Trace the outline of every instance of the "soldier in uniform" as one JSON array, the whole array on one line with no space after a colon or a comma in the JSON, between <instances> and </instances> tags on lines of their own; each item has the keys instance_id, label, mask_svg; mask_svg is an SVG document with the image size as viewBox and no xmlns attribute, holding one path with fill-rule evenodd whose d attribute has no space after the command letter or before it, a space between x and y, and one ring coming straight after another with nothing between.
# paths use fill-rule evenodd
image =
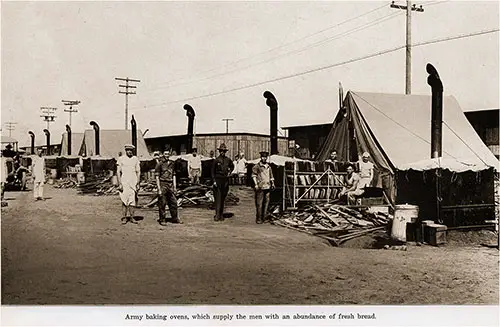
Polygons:
<instances>
[{"instance_id":1,"label":"soldier in uniform","mask_svg":"<svg viewBox=\"0 0 500 327\"><path fill-rule=\"evenodd\" d=\"M265 151L260 152L261 157L261 161L253 166L252 173L252 177L254 182L255 192L256 218L256 224L262 224L267 218L267 213L268 207L270 200L270 193L275 187L274 183L274 179L271 168L267 161L269 156L269 152Z\"/></svg>"},{"instance_id":2,"label":"soldier in uniform","mask_svg":"<svg viewBox=\"0 0 500 327\"><path fill-rule=\"evenodd\" d=\"M161 226L167 223L165 207L168 205L171 216L171 223L181 224L182 222L178 219L177 201L175 193L175 171L174 162L169 159L170 155L170 151L164 151L163 156L159 158L158 162L155 169L156 179L158 191L158 199L159 217L158 221Z\"/></svg>"},{"instance_id":3,"label":"soldier in uniform","mask_svg":"<svg viewBox=\"0 0 500 327\"><path fill-rule=\"evenodd\" d=\"M214 183L215 211L214 221L223 221L224 203L229 190L229 177L234 169L234 164L230 158L226 157L226 153L228 150L225 144L223 142L218 148L220 155L214 160L212 168L212 179Z\"/></svg>"}]
</instances>

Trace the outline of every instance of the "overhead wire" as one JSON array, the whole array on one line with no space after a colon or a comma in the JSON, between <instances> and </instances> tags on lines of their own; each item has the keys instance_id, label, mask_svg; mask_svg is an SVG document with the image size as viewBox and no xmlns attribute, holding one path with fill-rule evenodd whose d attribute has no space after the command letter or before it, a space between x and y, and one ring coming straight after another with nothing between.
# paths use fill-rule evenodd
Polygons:
<instances>
[{"instance_id":1,"label":"overhead wire","mask_svg":"<svg viewBox=\"0 0 500 327\"><path fill-rule=\"evenodd\" d=\"M209 73L220 69L228 66L232 66L246 60L251 59L283 48L301 41L323 33L338 27L365 16L377 11L385 7L387 7L387 3L384 3L383 5L373 9L354 17L348 19L341 22L318 31L307 35L300 38L283 44L253 55L238 59L205 71L201 74ZM180 79L174 80L159 84L161 85L176 86L176 84L171 85L171 84L180 81L186 80L189 78L182 78Z\"/></svg>"},{"instance_id":2,"label":"overhead wire","mask_svg":"<svg viewBox=\"0 0 500 327\"><path fill-rule=\"evenodd\" d=\"M314 43L303 48L275 56L275 57L270 58L238 68L228 71L206 77L198 80L194 82L188 82L175 85L176 86L181 86L188 85L199 82L209 80L251 68L260 65L280 59L284 57L301 53L322 45L344 37L376 25L394 18L398 16L402 16L404 14L399 12L393 13L377 19L361 26L352 29L347 31L320 41ZM161 88L150 89L153 90L157 90Z\"/></svg>"},{"instance_id":3,"label":"overhead wire","mask_svg":"<svg viewBox=\"0 0 500 327\"><path fill-rule=\"evenodd\" d=\"M316 72L335 67L359 61L364 60L389 53L405 48L405 46L401 46L393 48L374 53L360 57L333 64L328 65L298 73L293 74L260 82L255 83L213 93L197 96L186 98L180 100L170 101L162 103L151 105L144 106L148 108L155 107L182 102L198 99L214 96L250 88L282 80L284 80L300 76ZM143 109L141 108L133 108L136 109Z\"/></svg>"},{"instance_id":4,"label":"overhead wire","mask_svg":"<svg viewBox=\"0 0 500 327\"><path fill-rule=\"evenodd\" d=\"M476 32L449 37L447 37L426 41L425 41L413 44L412 47L416 47L430 44L459 39L487 34L496 32L500 31L500 28L495 28L497 29L493 29Z\"/></svg>"},{"instance_id":5,"label":"overhead wire","mask_svg":"<svg viewBox=\"0 0 500 327\"><path fill-rule=\"evenodd\" d=\"M365 102L374 109L381 114L397 125L401 127L408 132L413 135L425 142L431 145L431 141L419 135L408 128L391 117L385 113L379 108L374 105L365 99L360 95L358 93L354 93L355 95ZM454 158L454 159L458 159L452 155L445 151L445 153Z\"/></svg>"},{"instance_id":6,"label":"overhead wire","mask_svg":"<svg viewBox=\"0 0 500 327\"><path fill-rule=\"evenodd\" d=\"M481 158L481 156L474 151L460 136L443 120L442 123L447 126L450 131L465 145L483 162L486 166L490 166Z\"/></svg>"},{"instance_id":7,"label":"overhead wire","mask_svg":"<svg viewBox=\"0 0 500 327\"><path fill-rule=\"evenodd\" d=\"M165 102L157 104L143 106L145 108L132 108L138 110L155 107L182 102L204 98L224 94L258 86L278 81L292 78L340 66L351 63L368 59L393 52L404 48L407 46L399 46L394 48L381 51L364 56L313 69L298 73L250 84L221 91L198 96L190 97L179 100ZM455 36L426 41L414 44L412 47L416 47L436 43L482 35L499 31L499 28L476 32Z\"/></svg>"}]
</instances>

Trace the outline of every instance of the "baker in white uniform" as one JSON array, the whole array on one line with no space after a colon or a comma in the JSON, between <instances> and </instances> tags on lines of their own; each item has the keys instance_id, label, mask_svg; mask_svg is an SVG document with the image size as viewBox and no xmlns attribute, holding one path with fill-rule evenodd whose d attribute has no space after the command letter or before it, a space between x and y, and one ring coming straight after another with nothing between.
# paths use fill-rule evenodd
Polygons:
<instances>
[{"instance_id":1,"label":"baker in white uniform","mask_svg":"<svg viewBox=\"0 0 500 327\"><path fill-rule=\"evenodd\" d=\"M117 174L119 186L120 198L123 204L123 211L122 224L125 224L130 221L131 222L137 224L136 220L134 218L134 209L136 205L136 195L139 187L140 177L140 161L133 153L135 146L128 144L125 147L126 155L120 157L117 163Z\"/></svg>"}]
</instances>

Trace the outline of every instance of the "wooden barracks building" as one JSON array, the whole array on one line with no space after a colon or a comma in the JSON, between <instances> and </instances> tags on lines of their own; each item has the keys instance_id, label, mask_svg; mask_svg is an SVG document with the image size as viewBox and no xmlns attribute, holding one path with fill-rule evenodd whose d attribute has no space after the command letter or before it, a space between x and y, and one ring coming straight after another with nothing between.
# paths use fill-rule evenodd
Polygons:
<instances>
[{"instance_id":1,"label":"wooden barracks building","mask_svg":"<svg viewBox=\"0 0 500 327\"><path fill-rule=\"evenodd\" d=\"M198 153L204 156L209 156L212 150L216 156L218 155L217 148L221 143L225 143L228 149L227 157L233 158L240 153L244 153L247 160L251 160L259 157L261 151L270 151L270 135L251 133L206 133L204 134L197 134L193 136L193 147L197 148ZM146 144L150 153L157 151L163 151L169 149L176 152L176 154L185 154L187 147L188 137L185 133L184 135L176 135L145 138ZM280 155L288 155L288 142L286 137L278 137L278 151Z\"/></svg>"}]
</instances>

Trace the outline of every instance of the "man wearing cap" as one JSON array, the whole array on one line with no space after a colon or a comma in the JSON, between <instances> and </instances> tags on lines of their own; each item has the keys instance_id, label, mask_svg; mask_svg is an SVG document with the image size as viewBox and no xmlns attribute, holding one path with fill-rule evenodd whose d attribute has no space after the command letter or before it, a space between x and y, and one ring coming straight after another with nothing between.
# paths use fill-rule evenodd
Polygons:
<instances>
[{"instance_id":1,"label":"man wearing cap","mask_svg":"<svg viewBox=\"0 0 500 327\"><path fill-rule=\"evenodd\" d=\"M223 215L224 209L224 205L225 199L229 191L229 177L231 173L234 169L234 164L230 158L226 157L226 153L228 150L225 144L223 142L218 148L220 155L214 160L212 168L212 179L214 182L215 212L214 221L223 221L224 219Z\"/></svg>"},{"instance_id":2,"label":"man wearing cap","mask_svg":"<svg viewBox=\"0 0 500 327\"><path fill-rule=\"evenodd\" d=\"M120 197L123 204L123 211L122 224L129 222L137 224L134 218L134 208L136 205L136 197L140 179L140 161L134 154L135 146L128 144L124 146L126 155L120 157L117 163L117 177L119 185Z\"/></svg>"},{"instance_id":3,"label":"man wearing cap","mask_svg":"<svg viewBox=\"0 0 500 327\"><path fill-rule=\"evenodd\" d=\"M373 175L374 166L372 162L368 161L368 159L370 156L368 152L364 152L362 155L362 160L358 161L359 171L359 178L360 176L359 187L361 188L368 187L371 185L373 178L374 173Z\"/></svg>"},{"instance_id":4,"label":"man wearing cap","mask_svg":"<svg viewBox=\"0 0 500 327\"><path fill-rule=\"evenodd\" d=\"M191 153L188 157L187 163L188 165L188 171L191 184L199 184L201 173L202 164L201 161L201 157L197 155L197 148L193 148Z\"/></svg>"},{"instance_id":5,"label":"man wearing cap","mask_svg":"<svg viewBox=\"0 0 500 327\"><path fill-rule=\"evenodd\" d=\"M177 199L175 193L175 165L174 161L169 160L170 156L170 151L164 151L163 156L159 158L159 160L155 168L156 179L158 191L158 199L159 217L158 221L161 226L167 223L165 207L168 205L171 217L170 223L182 224L178 217L178 212Z\"/></svg>"},{"instance_id":6,"label":"man wearing cap","mask_svg":"<svg viewBox=\"0 0 500 327\"><path fill-rule=\"evenodd\" d=\"M260 152L261 158L259 163L253 166L252 171L252 178L254 183L255 191L256 219L256 224L262 224L265 220L267 215L267 211L270 199L270 193L271 189L274 189L274 180L271 168L267 161L269 153L265 151Z\"/></svg>"}]
</instances>

